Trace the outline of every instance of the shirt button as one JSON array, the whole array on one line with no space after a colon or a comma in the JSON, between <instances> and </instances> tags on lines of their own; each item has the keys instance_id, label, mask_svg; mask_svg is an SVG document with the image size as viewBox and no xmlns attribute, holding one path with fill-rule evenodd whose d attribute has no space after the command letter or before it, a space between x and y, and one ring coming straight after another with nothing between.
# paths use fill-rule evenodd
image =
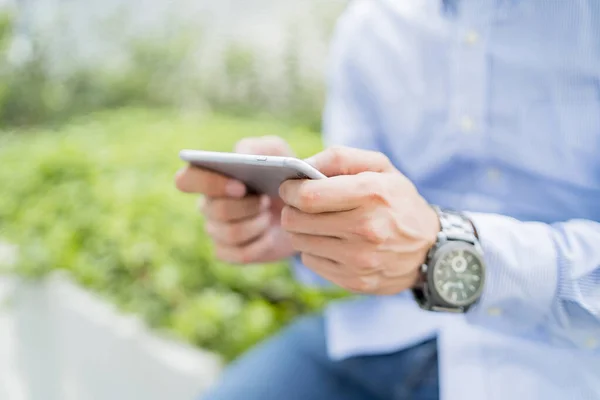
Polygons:
<instances>
[{"instance_id":1,"label":"shirt button","mask_svg":"<svg viewBox=\"0 0 600 400\"><path fill-rule=\"evenodd\" d=\"M599 344L597 339L593 337L591 337L587 339L585 343L585 347L591 350L595 349L598 347L598 343Z\"/></svg>"},{"instance_id":2,"label":"shirt button","mask_svg":"<svg viewBox=\"0 0 600 400\"><path fill-rule=\"evenodd\" d=\"M463 116L461 119L460 123L461 129L464 133L470 133L474 130L475 126L473 119L467 116Z\"/></svg>"},{"instance_id":3,"label":"shirt button","mask_svg":"<svg viewBox=\"0 0 600 400\"><path fill-rule=\"evenodd\" d=\"M492 307L487 310L488 315L494 317L500 316L502 314L502 310L500 308L496 307Z\"/></svg>"},{"instance_id":4,"label":"shirt button","mask_svg":"<svg viewBox=\"0 0 600 400\"><path fill-rule=\"evenodd\" d=\"M469 45L475 45L479 40L479 36L477 32L473 31L469 31L465 36L464 41Z\"/></svg>"}]
</instances>

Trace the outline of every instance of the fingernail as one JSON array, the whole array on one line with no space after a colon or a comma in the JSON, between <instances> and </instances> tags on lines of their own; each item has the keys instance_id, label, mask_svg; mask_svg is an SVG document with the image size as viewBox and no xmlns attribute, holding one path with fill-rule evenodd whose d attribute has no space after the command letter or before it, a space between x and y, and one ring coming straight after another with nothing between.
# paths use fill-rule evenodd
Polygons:
<instances>
[{"instance_id":1,"label":"fingernail","mask_svg":"<svg viewBox=\"0 0 600 400\"><path fill-rule=\"evenodd\" d=\"M229 181L226 185L226 186L225 190L228 195L234 197L240 197L244 196L246 192L246 188L245 185L238 181Z\"/></svg>"}]
</instances>

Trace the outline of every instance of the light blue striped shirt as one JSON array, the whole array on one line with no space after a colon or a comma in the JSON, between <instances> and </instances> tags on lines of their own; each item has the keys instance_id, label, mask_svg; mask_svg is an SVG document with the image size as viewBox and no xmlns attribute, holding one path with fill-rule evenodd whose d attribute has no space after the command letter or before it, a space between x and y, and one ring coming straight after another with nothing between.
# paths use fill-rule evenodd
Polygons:
<instances>
[{"instance_id":1,"label":"light blue striped shirt","mask_svg":"<svg viewBox=\"0 0 600 400\"><path fill-rule=\"evenodd\" d=\"M326 311L329 352L332 358L396 351L436 335L439 341L441 395L443 400L520 399L537 400L600 399L600 159L600 0L354 0L340 20L334 34L324 130L326 145L339 144L384 152L431 203L469 212L480 234L489 272L481 302L465 316L420 311L409 293L388 297L363 297L330 305ZM306 283L325 283L305 267L296 262L297 277Z\"/></svg>"}]
</instances>

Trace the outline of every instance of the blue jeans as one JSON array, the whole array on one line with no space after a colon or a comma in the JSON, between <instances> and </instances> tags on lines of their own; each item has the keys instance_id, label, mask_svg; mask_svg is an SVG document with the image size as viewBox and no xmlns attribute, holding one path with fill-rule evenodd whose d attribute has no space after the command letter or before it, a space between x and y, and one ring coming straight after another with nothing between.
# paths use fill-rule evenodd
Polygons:
<instances>
[{"instance_id":1,"label":"blue jeans","mask_svg":"<svg viewBox=\"0 0 600 400\"><path fill-rule=\"evenodd\" d=\"M311 316L300 319L277 335L254 348L230 365L221 378L220 382L200 399L205 400L400 400L433 400L439 398L438 379L437 340L426 341L414 347L390 354L354 357L337 362L331 361L327 355L323 316Z\"/></svg>"}]
</instances>

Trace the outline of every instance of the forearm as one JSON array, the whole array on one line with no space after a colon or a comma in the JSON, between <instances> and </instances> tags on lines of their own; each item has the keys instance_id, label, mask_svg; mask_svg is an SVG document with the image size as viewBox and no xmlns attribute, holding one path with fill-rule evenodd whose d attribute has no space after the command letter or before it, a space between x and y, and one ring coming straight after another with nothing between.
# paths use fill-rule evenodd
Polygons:
<instances>
[{"instance_id":1,"label":"forearm","mask_svg":"<svg viewBox=\"0 0 600 400\"><path fill-rule=\"evenodd\" d=\"M508 217L489 214L469 213L477 230L485 255L487 266L486 286L480 301L467 315L468 321L502 331L540 338L554 344L582 347L594 347L600 340L600 224L592 221L575 220L551 225L534 222L521 222Z\"/></svg>"}]
</instances>

